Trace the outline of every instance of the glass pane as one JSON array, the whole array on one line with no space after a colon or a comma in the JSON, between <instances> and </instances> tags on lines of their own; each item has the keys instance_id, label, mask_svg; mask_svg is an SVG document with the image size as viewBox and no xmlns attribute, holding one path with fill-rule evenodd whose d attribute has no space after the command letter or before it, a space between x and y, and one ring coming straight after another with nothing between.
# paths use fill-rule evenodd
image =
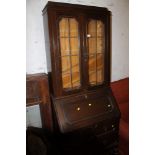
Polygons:
<instances>
[{"instance_id":1,"label":"glass pane","mask_svg":"<svg viewBox=\"0 0 155 155\"><path fill-rule=\"evenodd\" d=\"M102 83L103 79L103 70L101 69L102 70L97 70L97 82L98 84Z\"/></svg>"},{"instance_id":2,"label":"glass pane","mask_svg":"<svg viewBox=\"0 0 155 155\"><path fill-rule=\"evenodd\" d=\"M75 18L62 18L64 19L60 20L59 26L60 40L61 59L62 69L62 84L64 89L73 89L80 86L80 73L79 54L79 41L78 24Z\"/></svg>"},{"instance_id":3,"label":"glass pane","mask_svg":"<svg viewBox=\"0 0 155 155\"><path fill-rule=\"evenodd\" d=\"M62 72L65 73L63 72L68 72L69 71L71 67L70 62L70 57L69 56L65 56L61 58L62 68Z\"/></svg>"},{"instance_id":4,"label":"glass pane","mask_svg":"<svg viewBox=\"0 0 155 155\"><path fill-rule=\"evenodd\" d=\"M91 36L92 37L96 37L96 20L90 20L88 27L88 31Z\"/></svg>"},{"instance_id":5,"label":"glass pane","mask_svg":"<svg viewBox=\"0 0 155 155\"><path fill-rule=\"evenodd\" d=\"M102 22L98 20L97 23L97 36L99 37L103 37L104 31L104 26Z\"/></svg>"},{"instance_id":6,"label":"glass pane","mask_svg":"<svg viewBox=\"0 0 155 155\"><path fill-rule=\"evenodd\" d=\"M88 63L89 73L89 81L90 85L98 85L103 83L104 79L104 57L103 59L105 47L104 30L104 25L102 21L98 20L90 20L88 24L87 41L88 39L88 49L89 59Z\"/></svg>"},{"instance_id":7,"label":"glass pane","mask_svg":"<svg viewBox=\"0 0 155 155\"><path fill-rule=\"evenodd\" d=\"M72 79L73 77L72 83L73 87L78 87L80 84L80 73L78 72L76 72L72 74Z\"/></svg>"},{"instance_id":8,"label":"glass pane","mask_svg":"<svg viewBox=\"0 0 155 155\"><path fill-rule=\"evenodd\" d=\"M71 86L71 80L70 73L71 75L70 68L70 57L68 56L63 57L61 58L62 66L62 79L64 88L68 88L66 87L70 88Z\"/></svg>"},{"instance_id":9,"label":"glass pane","mask_svg":"<svg viewBox=\"0 0 155 155\"><path fill-rule=\"evenodd\" d=\"M97 54L97 83L99 84L103 82L104 72L104 67L103 60L104 62L103 58L103 54Z\"/></svg>"},{"instance_id":10,"label":"glass pane","mask_svg":"<svg viewBox=\"0 0 155 155\"><path fill-rule=\"evenodd\" d=\"M79 61L78 56L73 56L71 57L72 65L72 72L78 72L79 70Z\"/></svg>"},{"instance_id":11,"label":"glass pane","mask_svg":"<svg viewBox=\"0 0 155 155\"><path fill-rule=\"evenodd\" d=\"M89 38L88 40L88 44L89 48L88 46L89 50L89 53L96 53L96 44L97 46L96 42L96 38Z\"/></svg>"},{"instance_id":12,"label":"glass pane","mask_svg":"<svg viewBox=\"0 0 155 155\"><path fill-rule=\"evenodd\" d=\"M72 87L71 82L71 75L70 77L71 73L69 72L65 72L67 73L62 73L62 76L63 88L71 88Z\"/></svg>"},{"instance_id":13,"label":"glass pane","mask_svg":"<svg viewBox=\"0 0 155 155\"><path fill-rule=\"evenodd\" d=\"M96 83L96 72L92 72L94 71L90 72L89 73L89 81L91 85L95 85Z\"/></svg>"},{"instance_id":14,"label":"glass pane","mask_svg":"<svg viewBox=\"0 0 155 155\"><path fill-rule=\"evenodd\" d=\"M69 38L60 38L60 43L61 53L62 57L64 55L69 55Z\"/></svg>"},{"instance_id":15,"label":"glass pane","mask_svg":"<svg viewBox=\"0 0 155 155\"><path fill-rule=\"evenodd\" d=\"M69 18L65 18L61 19L61 21L59 25L60 29L60 37L68 37L69 32L68 19Z\"/></svg>"},{"instance_id":16,"label":"glass pane","mask_svg":"<svg viewBox=\"0 0 155 155\"><path fill-rule=\"evenodd\" d=\"M103 67L103 63L104 59L103 58L103 54L97 54L97 69L102 69Z\"/></svg>"},{"instance_id":17,"label":"glass pane","mask_svg":"<svg viewBox=\"0 0 155 155\"><path fill-rule=\"evenodd\" d=\"M94 55L90 55L89 58L89 69L90 73L91 71L95 71L96 69L96 56Z\"/></svg>"},{"instance_id":18,"label":"glass pane","mask_svg":"<svg viewBox=\"0 0 155 155\"><path fill-rule=\"evenodd\" d=\"M70 38L70 44L71 48L70 46L71 50L71 54L73 55L77 54L75 55L79 54L78 40L78 38Z\"/></svg>"},{"instance_id":19,"label":"glass pane","mask_svg":"<svg viewBox=\"0 0 155 155\"><path fill-rule=\"evenodd\" d=\"M97 38L97 53L103 53L104 51L104 45L103 42L104 44L104 39L102 38Z\"/></svg>"},{"instance_id":20,"label":"glass pane","mask_svg":"<svg viewBox=\"0 0 155 155\"><path fill-rule=\"evenodd\" d=\"M72 18L69 19L70 29L70 37L78 37L78 24L76 20Z\"/></svg>"}]
</instances>

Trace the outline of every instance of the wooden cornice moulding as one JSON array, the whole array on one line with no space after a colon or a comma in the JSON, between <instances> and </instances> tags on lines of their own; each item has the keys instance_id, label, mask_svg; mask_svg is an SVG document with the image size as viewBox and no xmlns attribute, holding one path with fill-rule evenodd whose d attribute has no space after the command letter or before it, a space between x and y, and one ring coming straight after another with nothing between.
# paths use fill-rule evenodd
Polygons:
<instances>
[{"instance_id":1,"label":"wooden cornice moulding","mask_svg":"<svg viewBox=\"0 0 155 155\"><path fill-rule=\"evenodd\" d=\"M37 74L32 74L26 75L26 106L30 106L39 104L40 108L40 112L42 121L43 128L44 128L48 129L53 130L52 112L51 107L51 103L50 99L49 90L48 78L47 74L41 73Z\"/></svg>"}]
</instances>

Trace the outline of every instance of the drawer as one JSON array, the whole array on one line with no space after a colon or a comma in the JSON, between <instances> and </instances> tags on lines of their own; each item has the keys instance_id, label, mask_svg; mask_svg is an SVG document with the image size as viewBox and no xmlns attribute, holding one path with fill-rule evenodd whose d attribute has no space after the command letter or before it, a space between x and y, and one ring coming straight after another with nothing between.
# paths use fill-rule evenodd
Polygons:
<instances>
[{"instance_id":1,"label":"drawer","mask_svg":"<svg viewBox=\"0 0 155 155\"><path fill-rule=\"evenodd\" d=\"M97 136L97 140L102 143L102 144L106 146L107 145L112 144L118 142L118 139L119 137L117 132L111 132L111 133L103 135Z\"/></svg>"},{"instance_id":2,"label":"drawer","mask_svg":"<svg viewBox=\"0 0 155 155\"><path fill-rule=\"evenodd\" d=\"M102 122L98 123L93 125L92 128L94 134L100 136L108 134L115 132L117 132L119 128L119 123L117 122L108 121L111 122L109 124Z\"/></svg>"}]
</instances>

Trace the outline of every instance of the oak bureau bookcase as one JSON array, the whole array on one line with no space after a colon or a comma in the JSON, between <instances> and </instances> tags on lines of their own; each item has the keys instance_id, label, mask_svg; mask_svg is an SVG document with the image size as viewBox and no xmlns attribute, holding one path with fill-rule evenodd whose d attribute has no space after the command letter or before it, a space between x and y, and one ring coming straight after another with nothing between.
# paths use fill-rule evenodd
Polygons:
<instances>
[{"instance_id":1,"label":"oak bureau bookcase","mask_svg":"<svg viewBox=\"0 0 155 155\"><path fill-rule=\"evenodd\" d=\"M43 11L43 15L45 36L45 42L48 68L48 72L50 84L49 86L51 91L52 109L54 113L54 125L56 126L55 131L57 130L61 133L72 133L85 129L102 142L104 146L115 143L118 139L120 112L110 87L110 19L111 13L106 8L71 4L64 3L48 2Z\"/></svg>"}]
</instances>

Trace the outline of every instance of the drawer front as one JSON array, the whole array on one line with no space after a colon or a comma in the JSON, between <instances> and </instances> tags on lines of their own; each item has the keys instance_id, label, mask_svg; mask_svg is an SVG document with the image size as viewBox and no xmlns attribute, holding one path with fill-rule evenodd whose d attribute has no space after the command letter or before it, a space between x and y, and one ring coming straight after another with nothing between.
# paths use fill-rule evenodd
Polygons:
<instances>
[{"instance_id":1,"label":"drawer front","mask_svg":"<svg viewBox=\"0 0 155 155\"><path fill-rule=\"evenodd\" d=\"M109 121L108 123L104 122L97 123L92 126L93 133L96 135L100 136L108 134L115 132L118 132L119 130L119 122L117 121Z\"/></svg>"},{"instance_id":2,"label":"drawer front","mask_svg":"<svg viewBox=\"0 0 155 155\"><path fill-rule=\"evenodd\" d=\"M99 136L97 136L97 140L103 144L104 146L108 146L109 144L113 144L114 142L114 144L118 143L118 138L119 138L117 133L115 132L111 132L111 133Z\"/></svg>"}]
</instances>

